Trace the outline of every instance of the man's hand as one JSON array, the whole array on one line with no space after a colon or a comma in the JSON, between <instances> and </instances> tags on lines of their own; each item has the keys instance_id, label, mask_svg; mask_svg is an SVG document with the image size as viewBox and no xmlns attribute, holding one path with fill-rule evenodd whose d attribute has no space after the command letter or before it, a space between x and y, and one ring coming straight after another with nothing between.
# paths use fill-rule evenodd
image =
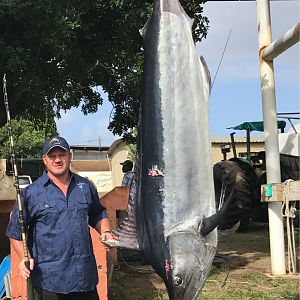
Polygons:
<instances>
[{"instance_id":1,"label":"man's hand","mask_svg":"<svg viewBox=\"0 0 300 300\"><path fill-rule=\"evenodd\" d=\"M30 276L30 272L33 270L34 266L34 261L31 257L29 260L29 270L26 266L26 263L28 263L28 259L27 258L23 258L20 262L19 265L19 269L22 277L27 280Z\"/></svg>"},{"instance_id":2,"label":"man's hand","mask_svg":"<svg viewBox=\"0 0 300 300\"><path fill-rule=\"evenodd\" d=\"M118 238L114 235L113 235L111 231L103 231L105 232L101 233L101 241L112 240L118 240ZM110 247L104 243L103 244L104 248L105 246L106 251L108 251L112 248Z\"/></svg>"}]
</instances>

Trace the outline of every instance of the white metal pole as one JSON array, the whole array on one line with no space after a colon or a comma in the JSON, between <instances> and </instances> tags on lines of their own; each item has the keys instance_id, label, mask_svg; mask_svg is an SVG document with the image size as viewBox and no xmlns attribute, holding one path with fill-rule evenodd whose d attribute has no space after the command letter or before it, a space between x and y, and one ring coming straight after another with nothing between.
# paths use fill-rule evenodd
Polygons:
<instances>
[{"instance_id":1,"label":"white metal pole","mask_svg":"<svg viewBox=\"0 0 300 300\"><path fill-rule=\"evenodd\" d=\"M272 39L271 30L270 11L269 0L256 0L258 24L258 33L259 51L260 69L262 97L265 143L267 179L267 183L277 183L281 182L280 169L279 145L278 140L277 117L274 74L273 61L267 62L262 59L262 54L264 49L271 44ZM271 262L271 267L272 275L286 275L285 260L284 231L283 222L283 218L281 212L281 203L279 202L268 203L269 225L270 240Z\"/></svg>"},{"instance_id":2,"label":"white metal pole","mask_svg":"<svg viewBox=\"0 0 300 300\"><path fill-rule=\"evenodd\" d=\"M281 37L268 46L263 52L263 59L266 61L270 61L272 60L289 48L298 42L299 42L300 38L300 22L298 22L294 27L289 30Z\"/></svg>"}]
</instances>

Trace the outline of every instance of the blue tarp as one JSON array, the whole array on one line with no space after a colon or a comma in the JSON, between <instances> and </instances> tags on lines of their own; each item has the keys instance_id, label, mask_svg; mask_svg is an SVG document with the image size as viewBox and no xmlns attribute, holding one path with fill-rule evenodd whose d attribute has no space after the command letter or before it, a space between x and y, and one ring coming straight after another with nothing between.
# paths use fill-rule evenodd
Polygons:
<instances>
[{"instance_id":1,"label":"blue tarp","mask_svg":"<svg viewBox=\"0 0 300 300\"><path fill-rule=\"evenodd\" d=\"M11 263L10 254L3 259L3 260L0 266L0 297L2 298L5 293L5 289L4 278L6 274L10 272L11 268Z\"/></svg>"}]
</instances>

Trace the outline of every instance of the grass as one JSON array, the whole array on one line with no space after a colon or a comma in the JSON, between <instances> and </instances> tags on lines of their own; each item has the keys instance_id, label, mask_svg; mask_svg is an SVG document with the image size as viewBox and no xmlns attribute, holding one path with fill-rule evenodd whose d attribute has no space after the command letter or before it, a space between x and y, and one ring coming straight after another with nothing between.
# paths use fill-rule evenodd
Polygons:
<instances>
[{"instance_id":1,"label":"grass","mask_svg":"<svg viewBox=\"0 0 300 300\"><path fill-rule=\"evenodd\" d=\"M266 270L270 267L269 254L269 243L268 232L265 227L259 228L242 234L236 233L229 238L231 239L223 243L219 243L218 251L224 255L230 257L230 270L228 274L227 266L220 266L222 268L212 267L211 273L206 282L201 294L197 300L300 300L299 285L299 277L293 277L271 278L265 275L262 270ZM134 269L122 264L120 270L114 272L112 281L109 290L110 291L109 300L169 300L165 287L161 279L154 272L150 266L143 266L139 265L140 268ZM295 234L296 240L296 245L299 245L299 230L297 229ZM299 247L297 247L297 252L299 256Z\"/></svg>"},{"instance_id":2,"label":"grass","mask_svg":"<svg viewBox=\"0 0 300 300\"><path fill-rule=\"evenodd\" d=\"M203 290L198 300L212 300L210 299L219 300L248 300L257 299L261 300L282 299L299 300L299 279L271 279L261 273L253 272L243 275L230 277L230 273L225 284L224 283L226 276L224 272L218 271L209 277Z\"/></svg>"},{"instance_id":3,"label":"grass","mask_svg":"<svg viewBox=\"0 0 300 300\"><path fill-rule=\"evenodd\" d=\"M272 279L258 272L253 272L240 276L231 276L230 273L226 281L227 274L226 271L218 269L208 278L203 290L197 300L251 300L255 299L260 300L299 300L299 277L296 279ZM118 286L122 291L122 293L108 299L137 300L169 300L165 288L159 288L146 284L130 288L126 285L125 278L119 280Z\"/></svg>"}]
</instances>

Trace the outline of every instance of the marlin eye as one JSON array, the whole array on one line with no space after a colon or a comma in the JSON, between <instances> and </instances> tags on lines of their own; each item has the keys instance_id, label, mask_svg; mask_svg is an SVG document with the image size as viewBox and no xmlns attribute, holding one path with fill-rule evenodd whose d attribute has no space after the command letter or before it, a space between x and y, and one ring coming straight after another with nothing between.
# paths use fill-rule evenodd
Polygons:
<instances>
[{"instance_id":1,"label":"marlin eye","mask_svg":"<svg viewBox=\"0 0 300 300\"><path fill-rule=\"evenodd\" d=\"M181 285L183 281L181 277L179 276L175 276L173 282L175 286L180 286Z\"/></svg>"}]
</instances>

